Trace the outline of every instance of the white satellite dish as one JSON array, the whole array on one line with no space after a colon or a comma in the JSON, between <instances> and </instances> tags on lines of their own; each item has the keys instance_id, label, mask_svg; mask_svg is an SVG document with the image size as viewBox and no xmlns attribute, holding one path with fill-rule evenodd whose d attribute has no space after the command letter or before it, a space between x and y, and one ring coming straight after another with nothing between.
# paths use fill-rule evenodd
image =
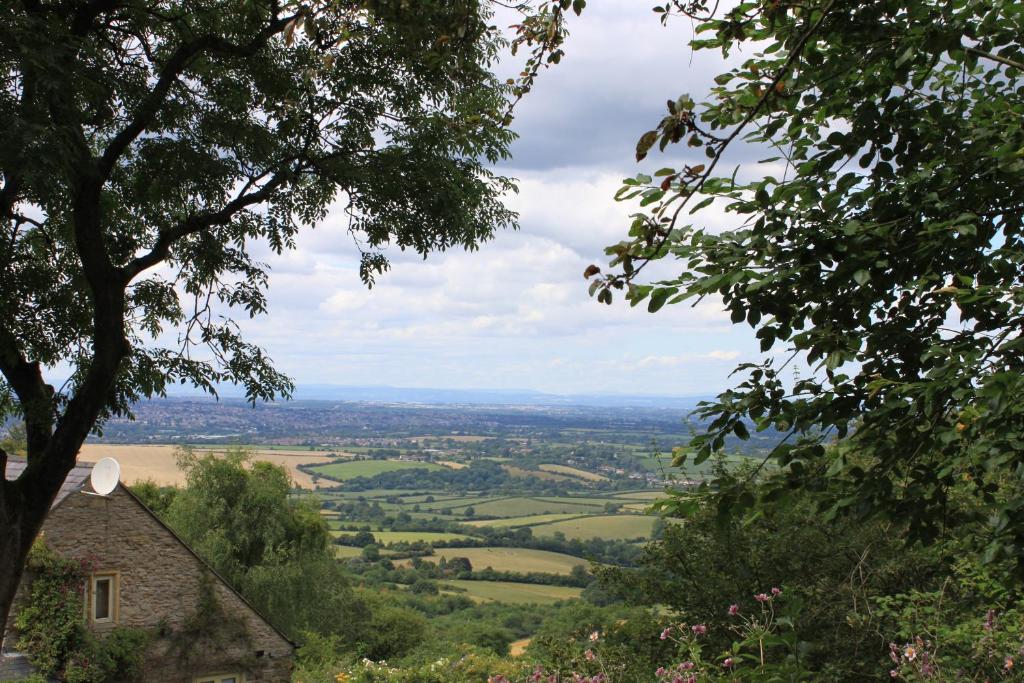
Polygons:
<instances>
[{"instance_id":1,"label":"white satellite dish","mask_svg":"<svg viewBox=\"0 0 1024 683\"><path fill-rule=\"evenodd\" d=\"M106 495L112 492L118 484L120 473L120 467L118 463L115 459L107 457L100 460L93 466L90 477L90 482L94 491L100 495Z\"/></svg>"}]
</instances>

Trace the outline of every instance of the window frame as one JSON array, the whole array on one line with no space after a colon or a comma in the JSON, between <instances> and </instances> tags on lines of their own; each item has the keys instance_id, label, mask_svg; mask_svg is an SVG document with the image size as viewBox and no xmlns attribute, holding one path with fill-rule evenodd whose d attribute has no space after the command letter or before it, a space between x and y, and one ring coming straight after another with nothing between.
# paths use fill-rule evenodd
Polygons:
<instances>
[{"instance_id":1,"label":"window frame","mask_svg":"<svg viewBox=\"0 0 1024 683\"><path fill-rule=\"evenodd\" d=\"M223 683L223 679L233 678L236 683L245 683L245 674L239 671L232 671L213 674L209 674L198 676L192 679L192 683Z\"/></svg>"},{"instance_id":2,"label":"window frame","mask_svg":"<svg viewBox=\"0 0 1024 683\"><path fill-rule=\"evenodd\" d=\"M120 615L119 611L120 603L120 571L96 571L89 575L87 608L89 624L119 624ZM110 586L108 601L108 616L103 618L97 618L96 613L97 601L97 583L108 579Z\"/></svg>"}]
</instances>

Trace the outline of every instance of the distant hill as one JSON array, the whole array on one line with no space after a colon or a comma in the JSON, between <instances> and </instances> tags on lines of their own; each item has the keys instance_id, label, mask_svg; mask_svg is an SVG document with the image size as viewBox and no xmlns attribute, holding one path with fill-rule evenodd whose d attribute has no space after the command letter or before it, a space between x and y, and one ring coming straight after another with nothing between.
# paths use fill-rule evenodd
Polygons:
<instances>
[{"instance_id":1,"label":"distant hill","mask_svg":"<svg viewBox=\"0 0 1024 683\"><path fill-rule=\"evenodd\" d=\"M298 400L317 400L450 405L509 405L532 406L631 407L668 408L686 410L694 408L699 401L708 397L700 396L623 395L617 394L554 394L525 389L464 389L418 388L379 386L352 386L325 384L302 384L297 387L294 398ZM236 387L227 386L220 389L223 397L242 397L241 392ZM182 391L171 395L182 397L198 396L195 392Z\"/></svg>"}]
</instances>

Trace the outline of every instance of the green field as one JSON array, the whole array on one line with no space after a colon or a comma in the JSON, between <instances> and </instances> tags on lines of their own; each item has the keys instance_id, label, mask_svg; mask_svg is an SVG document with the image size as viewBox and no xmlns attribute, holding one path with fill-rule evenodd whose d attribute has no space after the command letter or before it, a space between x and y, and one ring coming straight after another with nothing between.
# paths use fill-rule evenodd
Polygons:
<instances>
[{"instance_id":1,"label":"green field","mask_svg":"<svg viewBox=\"0 0 1024 683\"><path fill-rule=\"evenodd\" d=\"M540 464L539 469L549 472L567 475L589 481L608 481L608 478L602 475L568 466L557 464Z\"/></svg>"},{"instance_id":2,"label":"green field","mask_svg":"<svg viewBox=\"0 0 1024 683\"><path fill-rule=\"evenodd\" d=\"M427 561L439 562L441 558L463 557L469 560L475 572L490 567L497 571L504 571L522 573L538 572L543 573L569 575L575 566L589 567L588 561L578 557L561 553L524 548L495 547L497 548L447 548L435 550L434 555L422 558Z\"/></svg>"},{"instance_id":3,"label":"green field","mask_svg":"<svg viewBox=\"0 0 1024 683\"><path fill-rule=\"evenodd\" d=\"M526 526L531 526L580 517L580 513L553 513L549 514L532 515L519 517L504 518L485 520L470 520L463 523L469 526L478 527L486 526L504 528L508 527L512 528Z\"/></svg>"},{"instance_id":4,"label":"green field","mask_svg":"<svg viewBox=\"0 0 1024 683\"><path fill-rule=\"evenodd\" d=\"M339 481L344 481L359 477L370 477L386 472L415 469L440 470L447 469L442 466L433 463L391 460L366 460L360 461L326 464L310 468L310 471L327 478ZM378 492L374 492L375 497L380 497Z\"/></svg>"},{"instance_id":5,"label":"green field","mask_svg":"<svg viewBox=\"0 0 1024 683\"><path fill-rule=\"evenodd\" d=\"M627 540L650 537L657 517L634 515L599 515L601 516L582 517L531 527L535 536L548 536L558 532L564 533L567 538L587 539L598 538Z\"/></svg>"},{"instance_id":6,"label":"green field","mask_svg":"<svg viewBox=\"0 0 1024 683\"><path fill-rule=\"evenodd\" d=\"M472 505L477 516L488 516L511 517L555 513L566 513L593 514L596 510L594 506L574 503L571 498L543 500L525 497L511 497ZM458 514L465 506L453 509L453 513Z\"/></svg>"},{"instance_id":7,"label":"green field","mask_svg":"<svg viewBox=\"0 0 1024 683\"><path fill-rule=\"evenodd\" d=\"M476 581L468 580L449 580L441 583L462 590L472 599L479 602L502 602L514 604L549 604L565 600L578 598L582 592L580 588L508 582Z\"/></svg>"},{"instance_id":8,"label":"green field","mask_svg":"<svg viewBox=\"0 0 1024 683\"><path fill-rule=\"evenodd\" d=\"M354 547L333 545L336 559L348 559L361 557L363 549Z\"/></svg>"},{"instance_id":9,"label":"green field","mask_svg":"<svg viewBox=\"0 0 1024 683\"><path fill-rule=\"evenodd\" d=\"M429 543L439 541L464 540L471 537L462 534L443 532L411 531L374 531L374 536L377 542L384 545L406 542L410 543L415 542L422 542Z\"/></svg>"},{"instance_id":10,"label":"green field","mask_svg":"<svg viewBox=\"0 0 1024 683\"><path fill-rule=\"evenodd\" d=\"M619 499L644 500L655 500L665 496L664 492L660 490L654 490L650 491L638 491L616 494L612 497Z\"/></svg>"}]
</instances>

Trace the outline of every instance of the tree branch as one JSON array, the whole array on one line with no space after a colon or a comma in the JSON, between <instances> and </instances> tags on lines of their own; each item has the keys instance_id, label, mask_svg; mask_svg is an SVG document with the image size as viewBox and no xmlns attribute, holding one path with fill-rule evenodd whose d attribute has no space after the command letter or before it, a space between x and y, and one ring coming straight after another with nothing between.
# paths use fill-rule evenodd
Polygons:
<instances>
[{"instance_id":1,"label":"tree branch","mask_svg":"<svg viewBox=\"0 0 1024 683\"><path fill-rule=\"evenodd\" d=\"M275 18L251 41L244 45L237 45L214 35L204 36L179 46L160 70L157 82L139 106L130 122L112 138L99 161L99 169L103 178L108 177L114 165L128 147L152 122L170 90L184 71L197 56L207 51L235 57L250 57L263 48L272 36L281 31L295 17L291 16L284 18Z\"/></svg>"},{"instance_id":2,"label":"tree branch","mask_svg":"<svg viewBox=\"0 0 1024 683\"><path fill-rule=\"evenodd\" d=\"M988 59L1019 70L1024 71L1024 63L1018 62L1002 56L987 52L983 50L973 47L966 47L966 51L977 56Z\"/></svg>"},{"instance_id":3,"label":"tree branch","mask_svg":"<svg viewBox=\"0 0 1024 683\"><path fill-rule=\"evenodd\" d=\"M260 189L246 194L245 190L219 210L195 215L186 219L173 228L160 233L155 244L149 252L132 260L122 269L125 286L129 283L140 273L158 264L167 258L171 248L175 243L187 236L216 225L226 225L236 213L250 206L263 202L292 175L292 170L285 169L277 173Z\"/></svg>"}]
</instances>

